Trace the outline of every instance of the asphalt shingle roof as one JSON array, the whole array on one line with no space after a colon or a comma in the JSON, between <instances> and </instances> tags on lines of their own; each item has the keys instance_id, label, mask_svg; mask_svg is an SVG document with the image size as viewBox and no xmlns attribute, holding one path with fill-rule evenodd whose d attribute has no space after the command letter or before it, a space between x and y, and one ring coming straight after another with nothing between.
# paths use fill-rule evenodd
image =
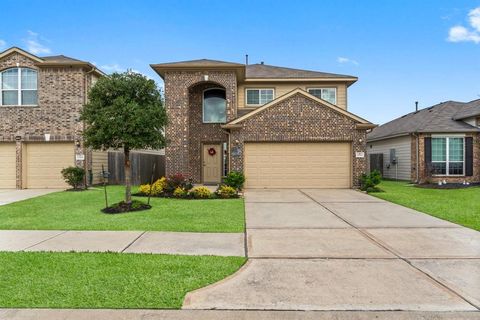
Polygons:
<instances>
[{"instance_id":1,"label":"asphalt shingle roof","mask_svg":"<svg viewBox=\"0 0 480 320\"><path fill-rule=\"evenodd\" d=\"M69 57L62 55L57 55L55 56L48 56L42 57L40 58L47 62L58 63L64 63L75 62L77 63L82 62L87 62L83 61Z\"/></svg>"},{"instance_id":2,"label":"asphalt shingle roof","mask_svg":"<svg viewBox=\"0 0 480 320\"><path fill-rule=\"evenodd\" d=\"M478 99L470 102L465 105L460 111L455 114L453 118L456 120L464 119L467 118L480 115L480 99Z\"/></svg>"},{"instance_id":3,"label":"asphalt shingle roof","mask_svg":"<svg viewBox=\"0 0 480 320\"><path fill-rule=\"evenodd\" d=\"M455 120L454 117L459 112L465 113L469 110L477 108L477 105L472 102L466 103L452 101L448 101L431 107L407 114L382 125L372 130L367 136L367 140L371 141L394 136L417 132L431 133L456 132L475 132L480 131L480 128L472 126L460 120Z\"/></svg>"},{"instance_id":4,"label":"asphalt shingle roof","mask_svg":"<svg viewBox=\"0 0 480 320\"><path fill-rule=\"evenodd\" d=\"M289 78L295 79L304 78L357 78L353 76L338 74L315 71L298 69L289 68L269 65L263 64L253 64L249 65L246 65L246 79L263 78L278 78L282 79Z\"/></svg>"}]
</instances>

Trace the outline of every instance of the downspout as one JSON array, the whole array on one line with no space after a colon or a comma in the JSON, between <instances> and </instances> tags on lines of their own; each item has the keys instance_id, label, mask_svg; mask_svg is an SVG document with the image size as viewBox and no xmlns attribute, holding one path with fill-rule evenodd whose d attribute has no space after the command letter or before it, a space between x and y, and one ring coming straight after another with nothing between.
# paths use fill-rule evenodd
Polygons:
<instances>
[{"instance_id":1,"label":"downspout","mask_svg":"<svg viewBox=\"0 0 480 320\"><path fill-rule=\"evenodd\" d=\"M88 160L92 161L91 156L87 158L87 153L85 147L85 142L83 137L83 133L84 133L86 128L85 121L82 121L82 143L84 154L85 155L83 168L85 173L84 178L84 185L86 189L87 187L87 175L88 171L87 160ZM87 75L95 71L97 69L94 67L89 71L85 72L84 81L84 98L83 109L86 103L87 105L87 97L88 93L87 82Z\"/></svg>"},{"instance_id":2,"label":"downspout","mask_svg":"<svg viewBox=\"0 0 480 320\"><path fill-rule=\"evenodd\" d=\"M413 134L416 138L416 173L416 179L415 183L419 184L419 136L417 132L414 132Z\"/></svg>"},{"instance_id":3,"label":"downspout","mask_svg":"<svg viewBox=\"0 0 480 320\"><path fill-rule=\"evenodd\" d=\"M228 156L228 172L230 172L231 168L231 135L230 130L226 129L222 129L222 131L223 131L227 134L228 138L227 148Z\"/></svg>"}]
</instances>

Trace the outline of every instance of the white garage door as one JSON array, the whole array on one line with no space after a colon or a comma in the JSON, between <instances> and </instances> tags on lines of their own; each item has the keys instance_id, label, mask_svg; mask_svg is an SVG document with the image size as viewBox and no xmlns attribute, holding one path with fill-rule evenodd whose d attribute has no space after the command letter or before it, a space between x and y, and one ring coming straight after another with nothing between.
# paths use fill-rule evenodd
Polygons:
<instances>
[{"instance_id":1,"label":"white garage door","mask_svg":"<svg viewBox=\"0 0 480 320\"><path fill-rule=\"evenodd\" d=\"M246 188L351 188L351 148L350 143L245 143L245 164Z\"/></svg>"},{"instance_id":2,"label":"white garage door","mask_svg":"<svg viewBox=\"0 0 480 320\"><path fill-rule=\"evenodd\" d=\"M0 143L0 188L16 188L16 148L15 143Z\"/></svg>"},{"instance_id":3,"label":"white garage door","mask_svg":"<svg viewBox=\"0 0 480 320\"><path fill-rule=\"evenodd\" d=\"M61 170L66 167L74 165L74 159L75 155L73 142L67 143L55 143L29 143L25 145L26 151L26 173L25 177L26 181L25 187L30 188L67 188L68 186L64 181L61 175Z\"/></svg>"}]
</instances>

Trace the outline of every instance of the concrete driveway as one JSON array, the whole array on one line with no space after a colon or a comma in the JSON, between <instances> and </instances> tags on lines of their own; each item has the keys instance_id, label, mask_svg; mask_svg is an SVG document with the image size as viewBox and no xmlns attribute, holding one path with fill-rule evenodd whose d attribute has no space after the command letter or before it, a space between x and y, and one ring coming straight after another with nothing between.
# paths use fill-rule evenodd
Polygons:
<instances>
[{"instance_id":1,"label":"concrete driveway","mask_svg":"<svg viewBox=\"0 0 480 320\"><path fill-rule=\"evenodd\" d=\"M245 195L247 228L247 253L249 260L243 268L229 278L208 287L189 293L184 300L183 309L292 310L353 310L386 311L396 310L417 311L478 311L480 306L480 233L352 190L248 190Z\"/></svg>"},{"instance_id":2,"label":"concrete driveway","mask_svg":"<svg viewBox=\"0 0 480 320\"><path fill-rule=\"evenodd\" d=\"M3 205L24 200L51 193L61 191L60 189L24 189L20 190L14 189L0 189L0 205Z\"/></svg>"}]
</instances>

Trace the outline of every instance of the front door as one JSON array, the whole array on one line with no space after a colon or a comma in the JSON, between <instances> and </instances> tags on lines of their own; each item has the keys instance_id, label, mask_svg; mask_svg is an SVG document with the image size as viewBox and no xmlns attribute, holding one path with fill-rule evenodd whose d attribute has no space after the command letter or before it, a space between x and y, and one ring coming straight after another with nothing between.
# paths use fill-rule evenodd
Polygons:
<instances>
[{"instance_id":1,"label":"front door","mask_svg":"<svg viewBox=\"0 0 480 320\"><path fill-rule=\"evenodd\" d=\"M220 144L204 144L203 147L203 183L212 183L216 184L221 182L222 149Z\"/></svg>"}]
</instances>

